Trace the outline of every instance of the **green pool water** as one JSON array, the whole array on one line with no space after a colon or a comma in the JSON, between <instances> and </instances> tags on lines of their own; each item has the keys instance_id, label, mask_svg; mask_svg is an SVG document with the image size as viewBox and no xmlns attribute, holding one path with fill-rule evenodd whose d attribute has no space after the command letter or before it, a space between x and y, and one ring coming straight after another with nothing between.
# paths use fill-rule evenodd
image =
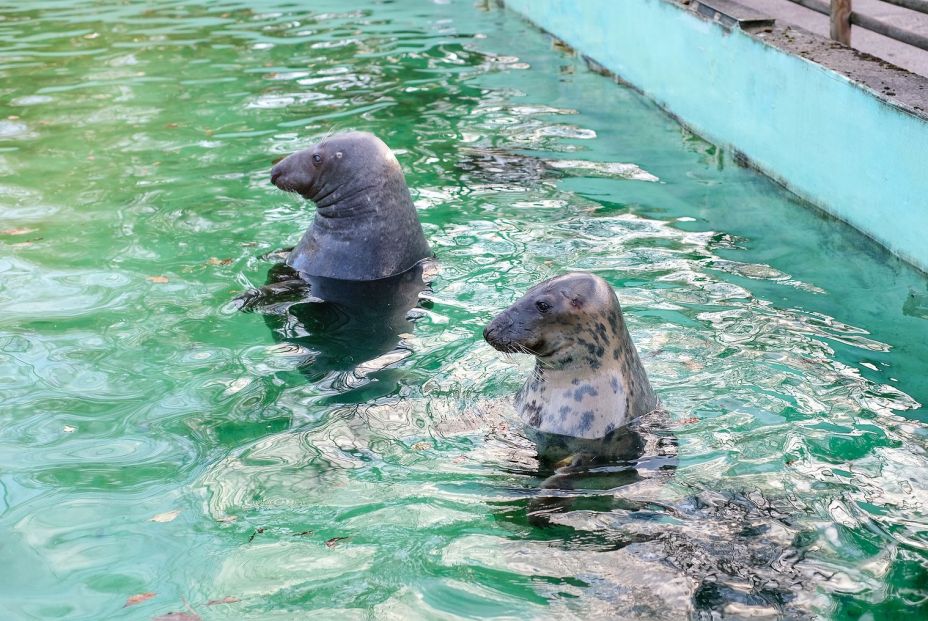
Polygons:
<instances>
[{"instance_id":1,"label":"green pool water","mask_svg":"<svg viewBox=\"0 0 928 621\"><path fill-rule=\"evenodd\" d=\"M60 0L4 5L0 12L0 603L3 619L151 619L174 611L209 619L655 618L730 616L914 619L928 616L928 460L925 453L928 392L928 280L853 230L826 218L671 120L643 97L585 69L584 63L512 14L481 2L79 2ZM372 130L396 150L441 269L395 352L352 371L313 375L300 367L308 359L277 342L260 315L229 310L230 298L265 279L269 252L294 243L313 217L312 206L269 185L270 162L335 130ZM484 324L535 282L576 268L596 272L614 285L679 447L676 470L578 491L546 527L528 518L543 477L506 406L531 364L493 351L480 337Z\"/></svg>"}]
</instances>

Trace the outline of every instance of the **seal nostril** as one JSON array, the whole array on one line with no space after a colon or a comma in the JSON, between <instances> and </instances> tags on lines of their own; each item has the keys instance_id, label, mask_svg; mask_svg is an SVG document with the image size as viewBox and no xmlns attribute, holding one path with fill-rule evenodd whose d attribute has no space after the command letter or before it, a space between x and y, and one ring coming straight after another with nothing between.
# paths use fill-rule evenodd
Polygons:
<instances>
[{"instance_id":1,"label":"seal nostril","mask_svg":"<svg viewBox=\"0 0 928 621\"><path fill-rule=\"evenodd\" d=\"M271 176L271 180L272 184L277 184L277 180L281 177L281 171L272 171Z\"/></svg>"}]
</instances>

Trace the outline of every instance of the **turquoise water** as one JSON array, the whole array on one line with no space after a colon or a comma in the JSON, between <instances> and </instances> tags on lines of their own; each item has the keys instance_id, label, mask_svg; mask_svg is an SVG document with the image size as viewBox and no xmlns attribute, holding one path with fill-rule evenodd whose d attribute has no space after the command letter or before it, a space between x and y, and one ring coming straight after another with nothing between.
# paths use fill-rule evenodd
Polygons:
<instances>
[{"instance_id":1,"label":"turquoise water","mask_svg":"<svg viewBox=\"0 0 928 621\"><path fill-rule=\"evenodd\" d=\"M82 3L61 0L0 9L0 602L6 619L149 619L178 610L207 619L358 618L539 618L731 615L922 618L928 613L928 461L925 452L928 388L928 280L849 228L823 218L770 181L735 165L728 154L688 133L635 93L600 77L511 13L469 2L182 3ZM276 342L261 316L229 311L232 296L265 280L268 252L294 243L312 218L312 206L269 185L270 161L342 128L373 131L396 149L441 269L397 351L353 371L314 376L299 367L307 358ZM544 528L526 516L541 483L531 449L504 410L531 363L494 352L479 336L485 323L532 284L571 268L595 271L615 285L651 380L666 405L679 446L676 471L583 491Z\"/></svg>"}]
</instances>

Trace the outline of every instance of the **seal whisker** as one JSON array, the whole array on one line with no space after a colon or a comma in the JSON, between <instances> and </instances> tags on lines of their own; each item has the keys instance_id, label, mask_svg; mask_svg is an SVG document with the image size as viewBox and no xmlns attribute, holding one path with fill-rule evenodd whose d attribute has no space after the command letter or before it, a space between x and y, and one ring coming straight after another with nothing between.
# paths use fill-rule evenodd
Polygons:
<instances>
[{"instance_id":1,"label":"seal whisker","mask_svg":"<svg viewBox=\"0 0 928 621\"><path fill-rule=\"evenodd\" d=\"M328 139L336 133L339 129L339 124L335 122L328 130L321 140L318 141L320 146L324 145Z\"/></svg>"},{"instance_id":2,"label":"seal whisker","mask_svg":"<svg viewBox=\"0 0 928 621\"><path fill-rule=\"evenodd\" d=\"M539 353L524 345L520 344L514 344L518 349L520 353L536 356L536 357L540 355Z\"/></svg>"}]
</instances>

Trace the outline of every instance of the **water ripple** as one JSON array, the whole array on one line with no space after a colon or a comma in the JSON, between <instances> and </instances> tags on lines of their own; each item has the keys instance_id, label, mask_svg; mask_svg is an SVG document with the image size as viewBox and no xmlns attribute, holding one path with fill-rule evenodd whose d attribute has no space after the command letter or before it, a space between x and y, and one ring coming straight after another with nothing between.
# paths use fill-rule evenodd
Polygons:
<instances>
[{"instance_id":1,"label":"water ripple","mask_svg":"<svg viewBox=\"0 0 928 621\"><path fill-rule=\"evenodd\" d=\"M66 0L9 6L0 22L4 86L0 105L0 523L9 535L0 557L10 619L149 618L188 606L205 618L266 619L305 614L342 618L551 617L680 618L684 616L889 617L925 612L927 489L923 401L928 397L924 314L911 309L926 280L847 228L824 218L659 113L638 95L588 71L521 20L486 3L251 5L232 0L201 5L167 0L101 8ZM343 128L374 131L395 148L441 269L395 349L348 370L315 373L316 349L278 343L259 315L227 311L232 296L264 281L273 251L294 244L312 217L312 207L268 184L271 161ZM502 357L480 339L485 322L541 279L576 269L595 271L615 286L646 367L669 413L643 457L577 478L575 490L539 490L548 475L513 416L509 401L530 368L529 359ZM127 597L148 591L157 596L125 609Z\"/></svg>"}]
</instances>

